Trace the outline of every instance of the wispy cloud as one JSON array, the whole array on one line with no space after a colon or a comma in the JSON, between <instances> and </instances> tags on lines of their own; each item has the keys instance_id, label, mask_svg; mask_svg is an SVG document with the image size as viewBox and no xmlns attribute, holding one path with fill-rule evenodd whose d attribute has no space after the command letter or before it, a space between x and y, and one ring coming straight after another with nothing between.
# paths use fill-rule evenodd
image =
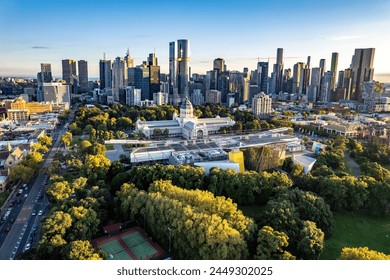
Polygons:
<instances>
[{"instance_id":1,"label":"wispy cloud","mask_svg":"<svg viewBox=\"0 0 390 280\"><path fill-rule=\"evenodd\" d=\"M327 40L335 41L346 40L351 40L360 38L364 38L362 36L352 35L345 35L341 36L336 36L330 37L326 37Z\"/></svg>"},{"instance_id":2,"label":"wispy cloud","mask_svg":"<svg viewBox=\"0 0 390 280\"><path fill-rule=\"evenodd\" d=\"M30 48L35 49L49 49L49 47L43 46L33 46Z\"/></svg>"}]
</instances>

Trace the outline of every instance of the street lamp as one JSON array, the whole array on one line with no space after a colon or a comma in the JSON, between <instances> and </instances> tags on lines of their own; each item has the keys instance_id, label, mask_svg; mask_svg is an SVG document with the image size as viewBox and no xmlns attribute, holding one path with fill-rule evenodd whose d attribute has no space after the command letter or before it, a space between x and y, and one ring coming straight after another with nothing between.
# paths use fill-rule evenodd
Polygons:
<instances>
[{"instance_id":1,"label":"street lamp","mask_svg":"<svg viewBox=\"0 0 390 280\"><path fill-rule=\"evenodd\" d=\"M172 230L168 225L167 229L169 230L169 253L171 256L171 241L172 235L171 237Z\"/></svg>"}]
</instances>

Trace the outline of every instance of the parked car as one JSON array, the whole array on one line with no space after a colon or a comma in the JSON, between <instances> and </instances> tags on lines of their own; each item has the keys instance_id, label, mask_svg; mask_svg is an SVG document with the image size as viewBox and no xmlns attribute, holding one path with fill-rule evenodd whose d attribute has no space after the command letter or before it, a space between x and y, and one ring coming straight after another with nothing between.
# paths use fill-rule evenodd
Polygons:
<instances>
[{"instance_id":1,"label":"parked car","mask_svg":"<svg viewBox=\"0 0 390 280\"><path fill-rule=\"evenodd\" d=\"M37 215L36 214L36 210L33 210L32 215L33 216Z\"/></svg>"},{"instance_id":2,"label":"parked car","mask_svg":"<svg viewBox=\"0 0 390 280\"><path fill-rule=\"evenodd\" d=\"M40 210L39 209L38 216L40 216L44 213L42 212L44 211Z\"/></svg>"},{"instance_id":3,"label":"parked car","mask_svg":"<svg viewBox=\"0 0 390 280\"><path fill-rule=\"evenodd\" d=\"M30 249L31 245L30 243L27 243L25 247L24 251L26 251Z\"/></svg>"}]
</instances>

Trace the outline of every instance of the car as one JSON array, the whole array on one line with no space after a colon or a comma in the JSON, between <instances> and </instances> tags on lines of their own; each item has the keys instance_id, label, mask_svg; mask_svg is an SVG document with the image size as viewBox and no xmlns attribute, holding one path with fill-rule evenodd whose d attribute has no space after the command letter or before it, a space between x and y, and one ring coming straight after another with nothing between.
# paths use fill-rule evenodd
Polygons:
<instances>
[{"instance_id":1,"label":"car","mask_svg":"<svg viewBox=\"0 0 390 280\"><path fill-rule=\"evenodd\" d=\"M44 213L42 212L44 211L40 210L39 209L38 216L40 216Z\"/></svg>"},{"instance_id":2,"label":"car","mask_svg":"<svg viewBox=\"0 0 390 280\"><path fill-rule=\"evenodd\" d=\"M19 189L18 193L21 194L23 193L23 189Z\"/></svg>"},{"instance_id":3,"label":"car","mask_svg":"<svg viewBox=\"0 0 390 280\"><path fill-rule=\"evenodd\" d=\"M25 193L24 198L27 198L28 196L28 194L26 194Z\"/></svg>"},{"instance_id":4,"label":"car","mask_svg":"<svg viewBox=\"0 0 390 280\"><path fill-rule=\"evenodd\" d=\"M36 214L36 210L33 210L32 215L33 216L37 215Z\"/></svg>"},{"instance_id":5,"label":"car","mask_svg":"<svg viewBox=\"0 0 390 280\"><path fill-rule=\"evenodd\" d=\"M10 231L10 227L6 227L4 230L5 232L9 232Z\"/></svg>"},{"instance_id":6,"label":"car","mask_svg":"<svg viewBox=\"0 0 390 280\"><path fill-rule=\"evenodd\" d=\"M24 251L26 251L30 249L31 245L32 244L28 243L25 245L25 247Z\"/></svg>"}]
</instances>

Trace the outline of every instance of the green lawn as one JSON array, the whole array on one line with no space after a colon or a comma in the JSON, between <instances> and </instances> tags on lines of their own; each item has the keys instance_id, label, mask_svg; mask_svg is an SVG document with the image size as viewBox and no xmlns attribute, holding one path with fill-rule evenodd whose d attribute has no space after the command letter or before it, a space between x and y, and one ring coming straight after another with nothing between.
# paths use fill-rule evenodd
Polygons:
<instances>
[{"instance_id":1,"label":"green lawn","mask_svg":"<svg viewBox=\"0 0 390 280\"><path fill-rule=\"evenodd\" d=\"M80 144L82 140L82 138L80 137L73 137L71 143L72 146L76 144L78 145L76 146L80 146Z\"/></svg>"},{"instance_id":2,"label":"green lawn","mask_svg":"<svg viewBox=\"0 0 390 280\"><path fill-rule=\"evenodd\" d=\"M390 219L386 218L379 218L373 217L360 213L333 213L336 221L336 226L330 239L325 240L325 247L320 258L326 260L338 259L342 248L345 247L368 247L368 248L390 254Z\"/></svg>"}]
</instances>

